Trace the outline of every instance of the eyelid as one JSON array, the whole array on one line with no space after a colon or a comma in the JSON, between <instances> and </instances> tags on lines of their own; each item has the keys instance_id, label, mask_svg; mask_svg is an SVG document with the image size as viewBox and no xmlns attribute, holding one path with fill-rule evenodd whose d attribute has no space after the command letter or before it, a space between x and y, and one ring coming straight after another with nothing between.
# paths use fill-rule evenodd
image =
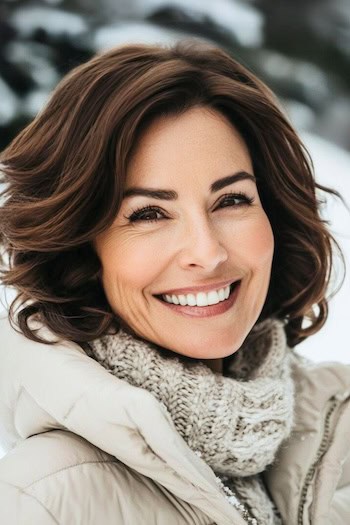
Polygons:
<instances>
[{"instance_id":1,"label":"eyelid","mask_svg":"<svg viewBox=\"0 0 350 525\"><path fill-rule=\"evenodd\" d=\"M251 197L247 192L243 191L232 191L221 195L217 200L216 203L220 203L225 197L229 197L230 196L238 198L243 198L247 200L248 201L252 201L256 198L252 195Z\"/></svg>"},{"instance_id":2,"label":"eyelid","mask_svg":"<svg viewBox=\"0 0 350 525\"><path fill-rule=\"evenodd\" d=\"M165 219L169 218L165 216L165 211L161 208L158 206L152 204L148 204L145 206L140 206L132 211L126 215L124 215L125 219L126 219L130 222L137 222L137 220L132 220L132 217L142 213L142 212L153 211L164 214L164 219ZM152 219L154 220L144 221L145 222L156 222L161 219ZM139 219L139 222L143 222L142 219Z\"/></svg>"},{"instance_id":3,"label":"eyelid","mask_svg":"<svg viewBox=\"0 0 350 525\"><path fill-rule=\"evenodd\" d=\"M136 222L150 222L148 223L158 222L164 219L170 218L166 216L166 212L160 207L156 205L148 204L146 205L142 205L135 209L134 209L124 217L131 223ZM215 206L219 205L224 199L231 196L235 198L242 198L246 200L245 205L251 205L255 200L255 196L249 196L246 192L240 191L232 191L221 195L217 200L214 205ZM156 212L163 214L163 216L161 219L157 219L145 220L137 218L137 214L146 213L147 211L151 211ZM131 218L136 215L136 220Z\"/></svg>"}]
</instances>

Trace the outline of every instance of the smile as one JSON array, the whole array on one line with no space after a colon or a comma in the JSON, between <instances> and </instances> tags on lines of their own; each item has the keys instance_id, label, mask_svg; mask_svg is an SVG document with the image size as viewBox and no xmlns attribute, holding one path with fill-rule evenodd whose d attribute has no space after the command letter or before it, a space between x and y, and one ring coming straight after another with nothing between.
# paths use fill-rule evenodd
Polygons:
<instances>
[{"instance_id":1,"label":"smile","mask_svg":"<svg viewBox=\"0 0 350 525\"><path fill-rule=\"evenodd\" d=\"M162 294L162 299L169 303L185 306L206 306L218 303L228 298L230 291L230 285L225 286L217 290L213 290L207 293L205 292L200 292L196 294L192 293L175 295L177 294L166 295Z\"/></svg>"},{"instance_id":2,"label":"smile","mask_svg":"<svg viewBox=\"0 0 350 525\"><path fill-rule=\"evenodd\" d=\"M207 293L189 294L182 296L178 296L174 295L170 296L156 295L155 296L164 306L171 309L175 312L182 315L194 317L207 317L221 314L229 310L235 302L240 288L241 281L236 281L230 285L217 291Z\"/></svg>"}]
</instances>

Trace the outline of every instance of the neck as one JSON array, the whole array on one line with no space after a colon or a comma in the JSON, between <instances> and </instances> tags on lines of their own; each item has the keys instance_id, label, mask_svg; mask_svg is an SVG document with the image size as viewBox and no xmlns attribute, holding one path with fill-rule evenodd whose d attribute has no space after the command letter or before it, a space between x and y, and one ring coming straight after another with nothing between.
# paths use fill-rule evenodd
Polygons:
<instances>
[{"instance_id":1,"label":"neck","mask_svg":"<svg viewBox=\"0 0 350 525\"><path fill-rule=\"evenodd\" d=\"M222 374L223 370L223 359L221 358L217 358L219 359L208 359L202 360L203 364L207 365L213 372L217 372Z\"/></svg>"}]
</instances>

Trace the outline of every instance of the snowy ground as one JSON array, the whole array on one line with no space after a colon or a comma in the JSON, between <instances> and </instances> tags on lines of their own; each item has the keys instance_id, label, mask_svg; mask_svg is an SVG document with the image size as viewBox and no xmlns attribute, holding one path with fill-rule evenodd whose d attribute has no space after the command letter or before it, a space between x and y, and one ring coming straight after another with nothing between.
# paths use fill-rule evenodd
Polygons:
<instances>
[{"instance_id":1,"label":"snowy ground","mask_svg":"<svg viewBox=\"0 0 350 525\"><path fill-rule=\"evenodd\" d=\"M340 202L333 199L327 199L327 206L323 216L331 221L331 229L343 250L346 258L348 269L347 275L342 288L330 303L329 317L324 327L315 335L309 338L297 347L300 353L316 361L339 361L350 364L350 346L347 328L350 318L349 314L350 294L350 213ZM315 167L316 179L322 184L328 185L338 190L343 195L350 209L350 154L316 136L308 134L301 134L304 142L311 154ZM0 297L2 304L0 304L0 312L5 310L4 290L0 288ZM11 295L8 290L7 293L9 302ZM3 455L0 446L0 457Z\"/></svg>"}]
</instances>

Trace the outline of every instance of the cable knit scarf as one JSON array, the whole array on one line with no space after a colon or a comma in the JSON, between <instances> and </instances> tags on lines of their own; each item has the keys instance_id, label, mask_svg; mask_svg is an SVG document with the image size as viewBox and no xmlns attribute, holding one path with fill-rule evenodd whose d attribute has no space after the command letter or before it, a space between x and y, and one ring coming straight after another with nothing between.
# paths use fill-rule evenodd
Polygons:
<instances>
[{"instance_id":1,"label":"cable knit scarf","mask_svg":"<svg viewBox=\"0 0 350 525\"><path fill-rule=\"evenodd\" d=\"M225 375L213 371L202 361L187 358L161 348L154 344L132 336L123 329L112 335L106 335L89 343L92 357L117 377L133 385L147 390L166 406L177 430L187 443L216 473L218 482L225 480L226 484L245 506L249 515L258 521L247 519L247 523L256 523L269 525L279 523L278 513L267 494L259 474L273 461L277 450L283 441L290 433L293 420L294 390L290 372L289 349L287 345L283 322L276 319L268 319L254 326L239 350L226 359Z\"/></svg>"}]
</instances>

